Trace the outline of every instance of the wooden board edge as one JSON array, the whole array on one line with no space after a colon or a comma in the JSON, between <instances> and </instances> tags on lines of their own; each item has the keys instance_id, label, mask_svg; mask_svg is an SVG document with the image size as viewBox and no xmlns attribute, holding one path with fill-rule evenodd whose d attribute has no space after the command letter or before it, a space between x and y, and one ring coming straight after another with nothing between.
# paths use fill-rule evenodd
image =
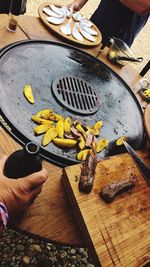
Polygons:
<instances>
[{"instance_id":1,"label":"wooden board edge","mask_svg":"<svg viewBox=\"0 0 150 267\"><path fill-rule=\"evenodd\" d=\"M84 241L87 246L92 257L95 265L97 267L101 267L101 264L97 255L96 251L95 251L93 243L91 239L87 228L81 213L79 208L75 200L75 198L74 194L72 190L69 186L68 177L65 168L63 169L62 178L62 183L64 187L68 198L71 205L73 209L74 214L80 230L83 237Z\"/></svg>"}]
</instances>

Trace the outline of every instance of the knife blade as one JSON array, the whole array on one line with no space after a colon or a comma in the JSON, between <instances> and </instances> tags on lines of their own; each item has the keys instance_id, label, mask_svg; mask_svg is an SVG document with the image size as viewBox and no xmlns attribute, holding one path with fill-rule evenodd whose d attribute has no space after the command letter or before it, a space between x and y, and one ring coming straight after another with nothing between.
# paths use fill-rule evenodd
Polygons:
<instances>
[{"instance_id":1,"label":"knife blade","mask_svg":"<svg viewBox=\"0 0 150 267\"><path fill-rule=\"evenodd\" d=\"M127 151L136 164L136 165L144 178L145 178L146 181L149 185L150 187L150 169L138 155L130 145L125 141L123 141L124 143L124 145Z\"/></svg>"}]
</instances>

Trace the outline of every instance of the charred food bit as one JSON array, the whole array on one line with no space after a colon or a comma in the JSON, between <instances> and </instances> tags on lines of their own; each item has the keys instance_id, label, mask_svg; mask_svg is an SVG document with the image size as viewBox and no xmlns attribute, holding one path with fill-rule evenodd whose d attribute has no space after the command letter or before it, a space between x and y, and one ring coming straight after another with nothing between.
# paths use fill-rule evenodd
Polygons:
<instances>
[{"instance_id":1,"label":"charred food bit","mask_svg":"<svg viewBox=\"0 0 150 267\"><path fill-rule=\"evenodd\" d=\"M120 195L125 192L126 192L130 190L135 186L135 182L133 180L129 179L128 180L124 180L117 182L111 183L102 188L101 192L100 193L101 198L107 203L111 203L115 197L115 196Z\"/></svg>"},{"instance_id":2,"label":"charred food bit","mask_svg":"<svg viewBox=\"0 0 150 267\"><path fill-rule=\"evenodd\" d=\"M97 165L96 156L94 152L90 150L85 161L82 165L81 170L81 174L79 182L79 191L87 193L90 193L93 187L94 178L95 174L96 166Z\"/></svg>"}]
</instances>

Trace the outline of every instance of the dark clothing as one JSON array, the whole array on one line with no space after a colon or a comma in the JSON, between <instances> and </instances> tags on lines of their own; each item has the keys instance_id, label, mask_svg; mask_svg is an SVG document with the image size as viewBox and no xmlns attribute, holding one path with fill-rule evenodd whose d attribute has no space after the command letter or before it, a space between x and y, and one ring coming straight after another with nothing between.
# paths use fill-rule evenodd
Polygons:
<instances>
[{"instance_id":1,"label":"dark clothing","mask_svg":"<svg viewBox=\"0 0 150 267\"><path fill-rule=\"evenodd\" d=\"M27 0L13 0L13 6L12 4L13 12L14 15L23 14L26 12L26 4ZM8 14L9 13L11 0L0 0L0 13Z\"/></svg>"},{"instance_id":2,"label":"dark clothing","mask_svg":"<svg viewBox=\"0 0 150 267\"><path fill-rule=\"evenodd\" d=\"M99 29L102 34L103 39L102 40L103 43L106 43L109 37L115 37L123 40L129 47L132 44L134 39L138 33L143 27L147 21L149 16L149 14L148 14L141 16L137 14L125 6L117 0L101 0L101 1L97 9L94 13L91 18L91 20Z\"/></svg>"}]
</instances>

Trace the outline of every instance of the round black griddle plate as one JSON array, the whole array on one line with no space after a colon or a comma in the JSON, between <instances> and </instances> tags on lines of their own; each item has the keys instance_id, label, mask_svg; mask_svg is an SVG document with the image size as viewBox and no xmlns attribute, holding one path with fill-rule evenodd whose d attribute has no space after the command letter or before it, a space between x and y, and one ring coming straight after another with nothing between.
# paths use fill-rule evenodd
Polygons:
<instances>
[{"instance_id":1,"label":"round black griddle plate","mask_svg":"<svg viewBox=\"0 0 150 267\"><path fill-rule=\"evenodd\" d=\"M136 149L140 147L142 143L144 135L143 118L143 114L140 106L136 98L130 89L123 80L118 77L111 69L94 57L71 46L54 42L38 40L27 41L19 42L11 45L2 50L0 54L0 103L1 111L10 126L13 130L13 133L23 144L28 140L41 144L42 136L35 136L33 130L36 125L31 120L31 116L41 110L50 108L65 118L70 116L72 121L77 120L86 125L92 126L97 120L103 120L104 125L100 133L99 139L104 137L111 141L116 139L123 135L127 135L132 146ZM59 80L66 76L71 77L76 77L80 82L84 81L84 83L90 84L98 96L99 109L95 110L93 114L81 114L73 109L68 108L55 97L52 88L53 81ZM41 155L48 158L50 161L55 162L61 165L70 165L78 162L76 159L77 149L60 149L51 142L48 146L41 148ZM32 105L26 100L23 94L24 85L28 83L31 85L36 104Z\"/></svg>"}]
</instances>

